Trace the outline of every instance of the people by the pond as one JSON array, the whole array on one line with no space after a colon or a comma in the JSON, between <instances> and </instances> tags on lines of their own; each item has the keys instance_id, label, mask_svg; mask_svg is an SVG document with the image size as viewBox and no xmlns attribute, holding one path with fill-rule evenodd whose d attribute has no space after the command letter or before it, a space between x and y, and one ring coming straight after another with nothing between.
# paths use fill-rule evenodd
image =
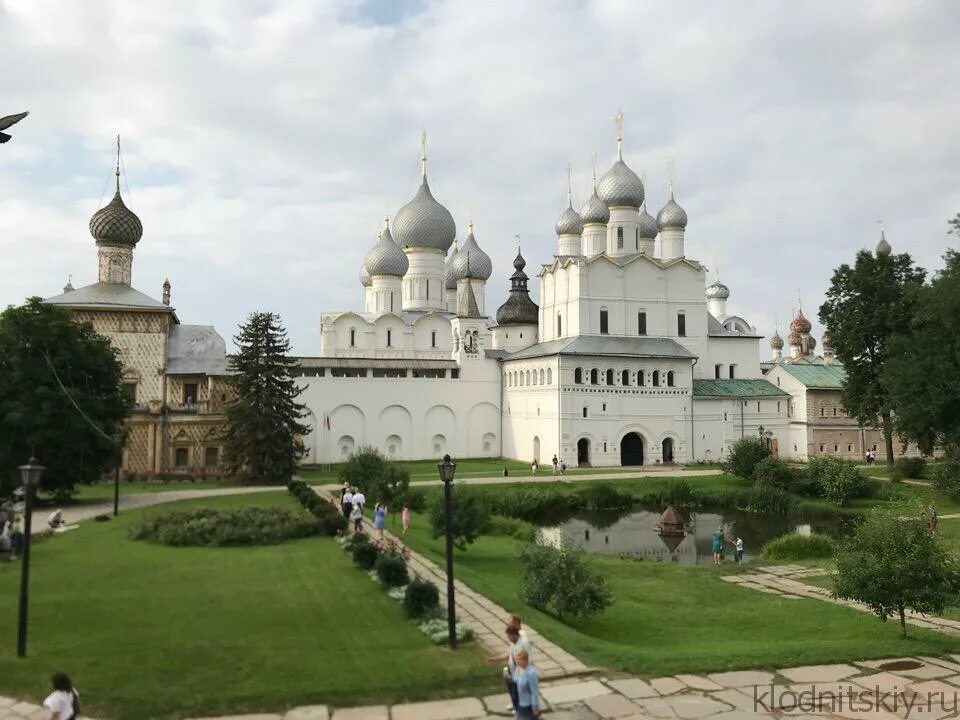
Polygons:
<instances>
[{"instance_id":1,"label":"people by the pond","mask_svg":"<svg viewBox=\"0 0 960 720\"><path fill-rule=\"evenodd\" d=\"M361 504L354 504L351 513L351 518L353 525L354 532L362 532L363 528L363 510Z\"/></svg>"},{"instance_id":2,"label":"people by the pond","mask_svg":"<svg viewBox=\"0 0 960 720\"><path fill-rule=\"evenodd\" d=\"M513 679L517 694L516 720L534 720L540 717L539 700L539 679L537 669L531 664L528 650L521 648L516 651L516 664Z\"/></svg>"},{"instance_id":3,"label":"people by the pond","mask_svg":"<svg viewBox=\"0 0 960 720\"><path fill-rule=\"evenodd\" d=\"M553 474L555 476L559 474L559 462L558 458L555 453L552 458Z\"/></svg>"},{"instance_id":4,"label":"people by the pond","mask_svg":"<svg viewBox=\"0 0 960 720\"><path fill-rule=\"evenodd\" d=\"M410 523L411 519L410 510L408 504L404 504L401 512L402 534L405 535L410 527Z\"/></svg>"},{"instance_id":5,"label":"people by the pond","mask_svg":"<svg viewBox=\"0 0 960 720\"><path fill-rule=\"evenodd\" d=\"M742 538L738 536L735 543L736 561L738 564L742 564L743 560L744 548L744 543Z\"/></svg>"},{"instance_id":6,"label":"people by the pond","mask_svg":"<svg viewBox=\"0 0 960 720\"><path fill-rule=\"evenodd\" d=\"M58 509L55 509L48 518L48 524L50 528L57 529L63 527L65 523L63 516L62 510Z\"/></svg>"},{"instance_id":7,"label":"people by the pond","mask_svg":"<svg viewBox=\"0 0 960 720\"><path fill-rule=\"evenodd\" d=\"M539 465L538 460L534 459L531 464L531 472L532 476L535 476L537 472Z\"/></svg>"},{"instance_id":8,"label":"people by the pond","mask_svg":"<svg viewBox=\"0 0 960 720\"><path fill-rule=\"evenodd\" d=\"M515 676L517 665L517 653L523 651L527 654L528 660L532 651L532 646L527 636L521 636L521 630L518 625L511 623L506 626L505 634L509 644L506 652L488 657L486 661L491 664L507 663L503 668L503 677L511 702L511 709L515 714L519 712L520 707Z\"/></svg>"},{"instance_id":9,"label":"people by the pond","mask_svg":"<svg viewBox=\"0 0 960 720\"><path fill-rule=\"evenodd\" d=\"M713 565L721 565L721 558L723 549L724 535L722 525L712 534L712 540L711 549L713 557Z\"/></svg>"},{"instance_id":10,"label":"people by the pond","mask_svg":"<svg viewBox=\"0 0 960 720\"><path fill-rule=\"evenodd\" d=\"M383 537L387 507L380 501L375 505L374 514L374 527L377 531L378 538L382 539Z\"/></svg>"},{"instance_id":11,"label":"people by the pond","mask_svg":"<svg viewBox=\"0 0 960 720\"><path fill-rule=\"evenodd\" d=\"M58 672L51 677L52 691L43 702L43 707L50 711L49 720L73 720L79 716L80 710L79 694L66 673Z\"/></svg>"},{"instance_id":12,"label":"people by the pond","mask_svg":"<svg viewBox=\"0 0 960 720\"><path fill-rule=\"evenodd\" d=\"M345 484L344 490L341 496L341 508L344 516L348 521L352 518L353 502L353 494L350 488Z\"/></svg>"}]
</instances>

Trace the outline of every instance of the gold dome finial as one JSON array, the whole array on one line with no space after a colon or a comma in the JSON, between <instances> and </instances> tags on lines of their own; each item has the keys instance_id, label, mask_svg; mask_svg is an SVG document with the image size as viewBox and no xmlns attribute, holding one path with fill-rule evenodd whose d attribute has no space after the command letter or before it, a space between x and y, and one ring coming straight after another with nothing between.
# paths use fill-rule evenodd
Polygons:
<instances>
[{"instance_id":1,"label":"gold dome finial","mask_svg":"<svg viewBox=\"0 0 960 720\"><path fill-rule=\"evenodd\" d=\"M624 116L621 109L618 109L618 113L615 117L615 123L617 131L617 154L618 160L622 160L622 129Z\"/></svg>"},{"instance_id":2,"label":"gold dome finial","mask_svg":"<svg viewBox=\"0 0 960 720\"><path fill-rule=\"evenodd\" d=\"M121 161L120 156L120 137L118 133L116 142L117 146L117 160L115 170L115 189L117 194L121 193L120 192L120 173L121 175L120 165Z\"/></svg>"}]
</instances>

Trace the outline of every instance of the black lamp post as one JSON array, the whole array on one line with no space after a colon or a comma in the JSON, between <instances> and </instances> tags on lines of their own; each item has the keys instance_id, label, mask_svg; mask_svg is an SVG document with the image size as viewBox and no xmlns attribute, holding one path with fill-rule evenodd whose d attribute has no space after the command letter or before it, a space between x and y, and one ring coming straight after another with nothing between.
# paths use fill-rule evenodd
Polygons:
<instances>
[{"instance_id":1,"label":"black lamp post","mask_svg":"<svg viewBox=\"0 0 960 720\"><path fill-rule=\"evenodd\" d=\"M122 450L123 430L118 430L114 433L115 453L114 493L114 504L113 515L117 517L119 510L120 476L120 472L122 461L121 448Z\"/></svg>"},{"instance_id":2,"label":"black lamp post","mask_svg":"<svg viewBox=\"0 0 960 720\"><path fill-rule=\"evenodd\" d=\"M32 527L32 516L33 496L45 468L37 463L36 459L31 457L27 464L19 467L21 475L25 500L24 505L24 541L21 562L21 580L19 602L17 647L18 657L26 657L27 622L30 550Z\"/></svg>"},{"instance_id":3,"label":"black lamp post","mask_svg":"<svg viewBox=\"0 0 960 720\"><path fill-rule=\"evenodd\" d=\"M456 465L451 459L448 453L438 465L439 473L444 486L445 531L446 547L447 599L449 645L452 650L457 648L453 564L453 539L451 494Z\"/></svg>"}]
</instances>

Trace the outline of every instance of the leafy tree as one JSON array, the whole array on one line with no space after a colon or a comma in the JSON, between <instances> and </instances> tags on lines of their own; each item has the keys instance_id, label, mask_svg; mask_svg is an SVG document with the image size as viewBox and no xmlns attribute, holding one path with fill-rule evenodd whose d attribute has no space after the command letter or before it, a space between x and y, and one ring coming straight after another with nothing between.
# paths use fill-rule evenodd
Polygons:
<instances>
[{"instance_id":1,"label":"leafy tree","mask_svg":"<svg viewBox=\"0 0 960 720\"><path fill-rule=\"evenodd\" d=\"M844 264L835 270L825 303L820 307L819 317L830 333L832 346L846 373L842 396L844 407L864 426L875 426L879 422L884 434L888 465L893 463L893 406L880 374L891 354L888 346L891 336L908 326L913 315L910 288L923 284L925 271L915 266L909 254L875 253L862 250L857 253L854 267Z\"/></svg>"},{"instance_id":2,"label":"leafy tree","mask_svg":"<svg viewBox=\"0 0 960 720\"><path fill-rule=\"evenodd\" d=\"M545 545L527 544L521 552L520 557L522 568L520 597L528 604L541 610L553 612L560 619L578 619L601 613L613 603L613 596L603 575L591 566L583 550L566 547L557 548Z\"/></svg>"},{"instance_id":3,"label":"leafy tree","mask_svg":"<svg viewBox=\"0 0 960 720\"><path fill-rule=\"evenodd\" d=\"M865 496L869 493L869 481L852 462L829 456L812 457L807 464L807 475L811 486L819 488L819 495L841 506L845 505L852 499Z\"/></svg>"},{"instance_id":4,"label":"leafy tree","mask_svg":"<svg viewBox=\"0 0 960 720\"><path fill-rule=\"evenodd\" d=\"M950 249L945 256L945 267L930 284L911 289L916 309L912 322L890 340L890 352L881 379L896 411L894 420L897 431L902 439L913 442L926 454L931 454L937 446L947 450L960 450L960 254Z\"/></svg>"},{"instance_id":5,"label":"leafy tree","mask_svg":"<svg viewBox=\"0 0 960 720\"><path fill-rule=\"evenodd\" d=\"M760 439L755 437L743 437L735 442L731 447L725 467L726 471L748 480L752 479L755 467L766 458L770 456L770 451Z\"/></svg>"},{"instance_id":6,"label":"leafy tree","mask_svg":"<svg viewBox=\"0 0 960 720\"><path fill-rule=\"evenodd\" d=\"M361 446L348 457L347 461L341 464L338 469L338 476L341 482L347 483L350 487L362 488L365 492L369 490L372 479L379 477L384 471L387 461L381 452L376 448L367 446Z\"/></svg>"},{"instance_id":7,"label":"leafy tree","mask_svg":"<svg viewBox=\"0 0 960 720\"><path fill-rule=\"evenodd\" d=\"M384 502L395 517L400 505L408 497L410 481L409 471L405 467L387 460L380 451L372 447L361 447L350 456L347 461L339 467L338 476L341 481L363 490L368 497L368 502Z\"/></svg>"},{"instance_id":8,"label":"leafy tree","mask_svg":"<svg viewBox=\"0 0 960 720\"><path fill-rule=\"evenodd\" d=\"M942 613L947 606L955 605L960 599L960 570L955 559L921 519L888 516L875 512L868 517L852 537L843 543L836 557L837 571L833 593L835 597L866 603L883 622L892 616L899 617L902 633L906 637L905 610L909 609L921 613Z\"/></svg>"},{"instance_id":9,"label":"leafy tree","mask_svg":"<svg viewBox=\"0 0 960 720\"><path fill-rule=\"evenodd\" d=\"M114 348L88 324L75 322L69 310L47 304L35 296L19 307L9 307L0 314L0 496L7 496L20 482L16 468L34 455L46 468L41 481L41 489L52 492L60 498L70 496L77 483L91 483L112 467L115 460L114 437L130 407L122 392L122 367Z\"/></svg>"},{"instance_id":10,"label":"leafy tree","mask_svg":"<svg viewBox=\"0 0 960 720\"><path fill-rule=\"evenodd\" d=\"M252 481L284 483L291 478L304 449L301 438L310 429L300 422L305 406L295 401L301 392L290 374L293 362L289 357L289 341L277 314L259 312L251 314L234 339L239 351L229 360L236 397L227 407L227 424L225 438L225 457L231 470Z\"/></svg>"},{"instance_id":11,"label":"leafy tree","mask_svg":"<svg viewBox=\"0 0 960 720\"><path fill-rule=\"evenodd\" d=\"M489 509L476 494L465 492L462 487L452 489L451 505L453 525L453 537L455 546L461 550L466 550L467 545L473 543L479 535L483 533L489 525L490 519ZM445 536L446 524L444 499L442 494L438 494L431 503L429 514L433 539Z\"/></svg>"}]
</instances>

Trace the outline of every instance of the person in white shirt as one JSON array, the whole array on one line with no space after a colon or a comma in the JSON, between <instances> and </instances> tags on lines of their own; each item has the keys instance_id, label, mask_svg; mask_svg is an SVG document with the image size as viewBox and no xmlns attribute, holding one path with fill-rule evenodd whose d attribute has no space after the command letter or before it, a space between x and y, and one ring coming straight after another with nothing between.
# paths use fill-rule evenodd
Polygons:
<instances>
[{"instance_id":1,"label":"person in white shirt","mask_svg":"<svg viewBox=\"0 0 960 720\"><path fill-rule=\"evenodd\" d=\"M353 495L349 488L347 488L341 498L341 507L344 517L349 521L351 517L353 506Z\"/></svg>"},{"instance_id":2,"label":"person in white shirt","mask_svg":"<svg viewBox=\"0 0 960 720\"><path fill-rule=\"evenodd\" d=\"M737 563L741 563L741 565L743 561L744 547L744 543L742 539L738 536L736 540L735 546Z\"/></svg>"},{"instance_id":3,"label":"person in white shirt","mask_svg":"<svg viewBox=\"0 0 960 720\"><path fill-rule=\"evenodd\" d=\"M353 493L353 497L352 501L354 506L359 506L362 512L365 502L365 496L360 490L355 488Z\"/></svg>"},{"instance_id":4,"label":"person in white shirt","mask_svg":"<svg viewBox=\"0 0 960 720\"><path fill-rule=\"evenodd\" d=\"M43 707L50 711L49 720L75 720L80 712L79 694L73 686L69 677L64 673L55 673L51 679L53 691L43 702Z\"/></svg>"}]
</instances>

